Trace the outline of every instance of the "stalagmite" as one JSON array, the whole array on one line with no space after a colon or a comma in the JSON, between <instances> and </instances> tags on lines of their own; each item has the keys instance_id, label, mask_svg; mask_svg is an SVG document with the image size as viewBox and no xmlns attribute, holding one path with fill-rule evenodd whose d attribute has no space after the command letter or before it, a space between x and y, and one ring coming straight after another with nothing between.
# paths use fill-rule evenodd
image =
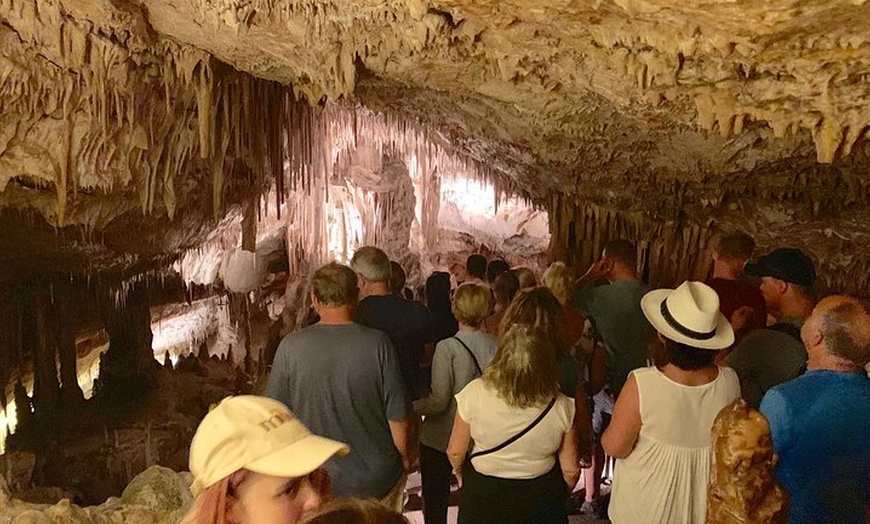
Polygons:
<instances>
[{"instance_id":1,"label":"stalagmite","mask_svg":"<svg viewBox=\"0 0 870 524\"><path fill-rule=\"evenodd\" d=\"M59 396L59 384L57 375L56 348L53 332L53 323L54 312L52 306L45 296L37 296L33 298L33 309L35 313L35 323L31 341L33 345L34 388L33 401L34 409L43 412L49 412L56 407Z\"/></svg>"},{"instance_id":2,"label":"stalagmite","mask_svg":"<svg viewBox=\"0 0 870 524\"><path fill-rule=\"evenodd\" d=\"M84 396L78 382L78 375L76 367L76 357L75 320L72 307L73 301L69 295L70 291L66 289L56 303L57 311L57 322L55 327L57 340L56 341L60 367L60 391L63 402L68 403L83 400Z\"/></svg>"}]
</instances>

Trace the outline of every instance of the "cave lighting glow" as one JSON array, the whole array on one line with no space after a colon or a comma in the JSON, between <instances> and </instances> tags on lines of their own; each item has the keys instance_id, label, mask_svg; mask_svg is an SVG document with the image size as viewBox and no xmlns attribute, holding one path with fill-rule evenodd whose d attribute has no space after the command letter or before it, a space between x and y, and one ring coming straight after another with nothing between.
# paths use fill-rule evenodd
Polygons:
<instances>
[{"instance_id":1,"label":"cave lighting glow","mask_svg":"<svg viewBox=\"0 0 870 524\"><path fill-rule=\"evenodd\" d=\"M524 235L542 251L547 249L550 237L547 211L538 209L523 199L513 196L498 195L494 186L486 181L472 178L458 174L443 177L440 182L440 203L438 221L440 227L451 230L472 235L477 239L493 247L500 247L505 240L518 235Z\"/></svg>"},{"instance_id":2,"label":"cave lighting glow","mask_svg":"<svg viewBox=\"0 0 870 524\"><path fill-rule=\"evenodd\" d=\"M83 357L77 358L77 380L85 399L90 399L93 394L93 384L99 373L100 356L108 349L108 344L104 344ZM6 439L7 435L14 433L18 422L17 409L14 401L10 401L0 412L0 454L5 453L6 449ZM29 396L33 395L33 373L28 373L20 378ZM13 399L13 382L7 390L7 399Z\"/></svg>"},{"instance_id":3,"label":"cave lighting glow","mask_svg":"<svg viewBox=\"0 0 870 524\"><path fill-rule=\"evenodd\" d=\"M14 433L17 423L17 410L14 402L9 402L0 413L0 454L5 453L6 449L6 441L7 435Z\"/></svg>"},{"instance_id":4,"label":"cave lighting glow","mask_svg":"<svg viewBox=\"0 0 870 524\"><path fill-rule=\"evenodd\" d=\"M153 335L152 346L156 360L162 364L164 356L168 351L174 366L177 362L179 357L196 351L200 343L219 329L220 323L218 317L223 311L221 304L217 300L205 299L184 307L180 313L155 320L151 325ZM99 375L100 356L108 350L108 342L96 348L77 360L77 379L85 399L90 399L93 394L94 381ZM10 401L0 412L0 454L5 452L7 435L14 433L18 422L17 411L14 401ZM33 374L29 373L20 378L30 396L33 392ZM14 398L11 386L7 392L7 399Z\"/></svg>"},{"instance_id":5,"label":"cave lighting glow","mask_svg":"<svg viewBox=\"0 0 870 524\"><path fill-rule=\"evenodd\" d=\"M364 244L364 225L360 209L351 199L346 197L346 191L340 191L333 189L332 198L325 207L328 245L327 250L329 260L334 260L344 264L348 264L353 253Z\"/></svg>"},{"instance_id":6,"label":"cave lighting glow","mask_svg":"<svg viewBox=\"0 0 870 524\"><path fill-rule=\"evenodd\" d=\"M492 219L496 217L497 212L495 190L492 184L479 180L474 180L461 176L445 177L441 180L441 188L442 202L453 202L461 209L472 212L473 216Z\"/></svg>"},{"instance_id":7,"label":"cave lighting glow","mask_svg":"<svg viewBox=\"0 0 870 524\"><path fill-rule=\"evenodd\" d=\"M167 352L173 365L182 357L192 353L197 354L199 346L211 336L217 333L223 323L220 317L227 315L225 304L219 297L213 297L188 304L177 305L174 311L161 313L151 324L152 336L152 349L155 360L162 364Z\"/></svg>"}]
</instances>

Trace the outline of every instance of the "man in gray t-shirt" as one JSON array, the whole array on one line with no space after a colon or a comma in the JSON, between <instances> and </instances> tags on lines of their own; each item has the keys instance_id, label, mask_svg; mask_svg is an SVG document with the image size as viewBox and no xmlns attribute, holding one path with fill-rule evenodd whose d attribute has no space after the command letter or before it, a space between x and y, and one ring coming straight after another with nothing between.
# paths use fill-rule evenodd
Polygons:
<instances>
[{"instance_id":1,"label":"man in gray t-shirt","mask_svg":"<svg viewBox=\"0 0 870 524\"><path fill-rule=\"evenodd\" d=\"M326 465L336 495L378 498L393 508L401 502L405 473L409 466L408 449L410 404L394 349L388 336L382 332L352 322L351 311L357 300L357 276L350 268L332 262L314 274L312 301L321 319L319 323L287 336L279 345L265 394L284 403L313 433L347 443L352 451L348 456L332 458Z\"/></svg>"}]
</instances>

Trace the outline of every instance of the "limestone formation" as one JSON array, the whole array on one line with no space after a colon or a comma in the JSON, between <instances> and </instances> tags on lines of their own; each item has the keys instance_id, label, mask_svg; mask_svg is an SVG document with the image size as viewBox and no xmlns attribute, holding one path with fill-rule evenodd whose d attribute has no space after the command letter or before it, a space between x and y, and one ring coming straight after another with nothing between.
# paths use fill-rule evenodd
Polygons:
<instances>
[{"instance_id":1,"label":"limestone formation","mask_svg":"<svg viewBox=\"0 0 870 524\"><path fill-rule=\"evenodd\" d=\"M99 506L81 507L72 503L66 499L52 505L27 504L17 500L5 498L0 499L0 522L15 524L173 524L179 522L189 508L193 499L189 489L191 478L188 472L178 473L156 466L146 470L132 480L121 498L111 498ZM9 495L4 486L0 485L0 496Z\"/></svg>"},{"instance_id":2,"label":"limestone formation","mask_svg":"<svg viewBox=\"0 0 870 524\"><path fill-rule=\"evenodd\" d=\"M377 242L405 266L415 284L449 258L420 255L428 251L518 251L517 263L535 265L544 257L539 244L524 238L450 230L441 225L441 184L452 176L489 181L499 202L509 195L534 206L518 224L534 229L533 213L548 212L549 255L583 271L610 238L625 237L638 241L650 285L668 285L707 275L709 240L717 230L742 229L756 237L760 251L782 246L802 247L816 260L821 287L863 295L870 293L870 15L866 0L747 0L739 2L655 0L206 0L0 0L0 384L24 384L0 389L0 405L16 398L18 421L25 429L62 417L73 425L89 392L75 383L77 361L95 361L94 348L108 346L98 387L136 397L149 388L129 389L130 382L150 383L154 338L150 325L177 304L213 299L209 327L161 349L160 360L205 375L215 355L240 363L251 375L265 371L278 339L308 316L306 274L330 257L342 260L358 245ZM205 344L208 362L183 358ZM256 384L257 376L238 376L237 385Z\"/></svg>"},{"instance_id":3,"label":"limestone formation","mask_svg":"<svg viewBox=\"0 0 870 524\"><path fill-rule=\"evenodd\" d=\"M741 398L720 411L712 427L714 456L713 475L708 495L707 524L783 524L788 521L789 496L772 475L775 461L769 426L763 415L748 406Z\"/></svg>"},{"instance_id":4,"label":"limestone formation","mask_svg":"<svg viewBox=\"0 0 870 524\"><path fill-rule=\"evenodd\" d=\"M190 491L190 486L193 479L189 473L177 473L167 468L158 466L152 466L135 477L123 492L121 500L124 504L144 506L158 515L165 517L181 509L186 509L193 503L193 497Z\"/></svg>"},{"instance_id":5,"label":"limestone formation","mask_svg":"<svg viewBox=\"0 0 870 524\"><path fill-rule=\"evenodd\" d=\"M0 5L0 217L4 270L11 279L38 269L129 268L201 243L229 209L242 209L270 183L283 184L285 166L313 165L326 159L311 145L324 135L307 105L346 99L433 130L444 148L486 166L488 175L546 205L588 205L651 225L672 222L675 232L712 225L745 228L758 235L762 249L784 242L808 248L821 262L829 284L867 293L866 269L868 261L861 248L868 240L867 130L870 123L870 5L862 1L828 0L807 5L791 0L730 3L662 0L565 2L423 1L262 0L90 2L65 0L4 0ZM676 260L680 273L692 262ZM136 224L136 242L125 234Z\"/></svg>"}]
</instances>

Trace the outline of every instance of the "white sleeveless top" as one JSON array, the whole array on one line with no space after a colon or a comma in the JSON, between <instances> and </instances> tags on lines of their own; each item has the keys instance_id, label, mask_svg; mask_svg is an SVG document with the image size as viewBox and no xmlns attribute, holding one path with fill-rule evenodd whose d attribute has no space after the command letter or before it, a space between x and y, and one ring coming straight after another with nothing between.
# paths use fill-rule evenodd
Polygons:
<instances>
[{"instance_id":1,"label":"white sleeveless top","mask_svg":"<svg viewBox=\"0 0 870 524\"><path fill-rule=\"evenodd\" d=\"M609 516L613 524L704 524L706 516L706 500L711 467L711 431L713 422L719 411L741 395L738 379L733 369L720 367L716 380L701 386L685 386L671 380L655 367L632 371L638 385L642 426L635 447L626 458L617 460L612 489Z\"/></svg>"},{"instance_id":2,"label":"white sleeveless top","mask_svg":"<svg viewBox=\"0 0 870 524\"><path fill-rule=\"evenodd\" d=\"M552 469L565 435L569 430L573 422L575 406L574 401L563 394L559 394L553 408L531 431L502 450L472 459L475 470L482 474L511 479L531 479L543 475ZM471 436L474 441L473 452L488 450L502 443L520 432L539 416L547 404L522 409L507 405L482 379L473 380L459 393L455 395L458 415L469 424Z\"/></svg>"}]
</instances>

